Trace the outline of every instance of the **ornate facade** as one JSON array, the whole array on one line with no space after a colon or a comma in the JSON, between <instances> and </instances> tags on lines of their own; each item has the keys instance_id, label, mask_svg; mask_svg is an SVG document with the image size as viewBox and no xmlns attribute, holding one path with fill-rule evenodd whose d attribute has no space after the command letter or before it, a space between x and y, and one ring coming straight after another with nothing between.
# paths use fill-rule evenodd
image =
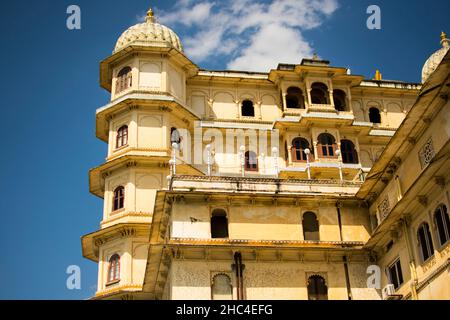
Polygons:
<instances>
[{"instance_id":1,"label":"ornate facade","mask_svg":"<svg viewBox=\"0 0 450 320\"><path fill-rule=\"evenodd\" d=\"M111 101L96 112L96 136L109 145L105 163L91 170L89 176L90 192L105 200L100 230L82 237L83 256L98 263L98 288L95 299L336 299L449 299L450 222L448 217L449 199L449 69L448 39L442 34L442 48L423 68L424 84L384 80L379 72L370 81L318 58L304 59L298 64L282 64L267 73L201 70L185 56L180 39L172 30L156 22L150 9L144 23L131 27L119 39L112 55L100 63L100 85L111 93ZM379 267L379 285L368 285L368 269Z\"/></svg>"}]
</instances>

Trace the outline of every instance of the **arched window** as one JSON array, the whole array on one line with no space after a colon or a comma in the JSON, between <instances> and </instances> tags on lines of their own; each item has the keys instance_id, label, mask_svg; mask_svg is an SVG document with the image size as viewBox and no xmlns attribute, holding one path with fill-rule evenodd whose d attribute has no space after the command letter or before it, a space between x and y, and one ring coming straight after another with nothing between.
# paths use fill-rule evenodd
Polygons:
<instances>
[{"instance_id":1,"label":"arched window","mask_svg":"<svg viewBox=\"0 0 450 320\"><path fill-rule=\"evenodd\" d=\"M180 144L181 140L181 137L179 133L178 129L177 129L173 127L171 129L171 144L175 143Z\"/></svg>"},{"instance_id":2,"label":"arched window","mask_svg":"<svg viewBox=\"0 0 450 320\"><path fill-rule=\"evenodd\" d=\"M123 186L118 186L114 191L113 207L113 211L116 211L124 208L124 202L125 190Z\"/></svg>"},{"instance_id":3,"label":"arched window","mask_svg":"<svg viewBox=\"0 0 450 320\"><path fill-rule=\"evenodd\" d=\"M311 103L314 104L329 104L328 92L328 88L325 84L318 82L312 84L311 89Z\"/></svg>"},{"instance_id":4,"label":"arched window","mask_svg":"<svg viewBox=\"0 0 450 320\"><path fill-rule=\"evenodd\" d=\"M317 145L319 156L320 156L324 158L336 158L336 149L337 147L335 139L333 136L327 133L322 133L324 134L319 135L318 140L318 147Z\"/></svg>"},{"instance_id":5,"label":"arched window","mask_svg":"<svg viewBox=\"0 0 450 320\"><path fill-rule=\"evenodd\" d=\"M224 274L218 274L213 277L211 289L212 300L232 300L232 287L231 280L229 276Z\"/></svg>"},{"instance_id":6,"label":"arched window","mask_svg":"<svg viewBox=\"0 0 450 320\"><path fill-rule=\"evenodd\" d=\"M358 164L359 162L358 155L355 146L352 141L348 140L341 140L341 149L342 159L343 163L348 164Z\"/></svg>"},{"instance_id":7,"label":"arched window","mask_svg":"<svg viewBox=\"0 0 450 320\"><path fill-rule=\"evenodd\" d=\"M303 109L305 108L304 103L304 98L303 93L301 89L297 87L291 87L287 89L286 102L287 108L296 109Z\"/></svg>"},{"instance_id":8,"label":"arched window","mask_svg":"<svg viewBox=\"0 0 450 320\"><path fill-rule=\"evenodd\" d=\"M317 216L312 212L305 212L303 216L302 227L303 225L304 240L309 241L318 241L320 240L319 231L319 221L318 223Z\"/></svg>"},{"instance_id":9,"label":"arched window","mask_svg":"<svg viewBox=\"0 0 450 320\"><path fill-rule=\"evenodd\" d=\"M108 271L108 276L107 283L120 280L120 257L118 254L114 254L109 260Z\"/></svg>"},{"instance_id":10,"label":"arched window","mask_svg":"<svg viewBox=\"0 0 450 320\"><path fill-rule=\"evenodd\" d=\"M420 250L422 258L422 262L427 260L432 256L434 255L434 249L431 235L428 223L423 223L419 228L417 233Z\"/></svg>"},{"instance_id":11,"label":"arched window","mask_svg":"<svg viewBox=\"0 0 450 320\"><path fill-rule=\"evenodd\" d=\"M310 149L309 143L306 139L302 138L295 138L292 142L292 150L291 148L292 156L292 161L297 162L305 162L307 161L307 157L305 151L306 149Z\"/></svg>"},{"instance_id":12,"label":"arched window","mask_svg":"<svg viewBox=\"0 0 450 320\"><path fill-rule=\"evenodd\" d=\"M228 230L228 223L227 214L225 210L219 209L217 209L212 212L211 219L211 237L220 239L229 237Z\"/></svg>"},{"instance_id":13,"label":"arched window","mask_svg":"<svg viewBox=\"0 0 450 320\"><path fill-rule=\"evenodd\" d=\"M371 123L377 124L381 124L381 117L380 112L378 108L373 107L369 109L369 119Z\"/></svg>"},{"instance_id":14,"label":"arched window","mask_svg":"<svg viewBox=\"0 0 450 320\"><path fill-rule=\"evenodd\" d=\"M116 148L120 148L127 145L128 143L128 126L124 125L118 129L116 139Z\"/></svg>"},{"instance_id":15,"label":"arched window","mask_svg":"<svg viewBox=\"0 0 450 320\"><path fill-rule=\"evenodd\" d=\"M121 92L129 88L131 88L132 84L132 70L129 66L122 68L119 72L117 76L116 87L116 94Z\"/></svg>"},{"instance_id":16,"label":"arched window","mask_svg":"<svg viewBox=\"0 0 450 320\"><path fill-rule=\"evenodd\" d=\"M258 159L256 153L252 151L247 151L245 154L245 170L248 171L258 171Z\"/></svg>"},{"instance_id":17,"label":"arched window","mask_svg":"<svg viewBox=\"0 0 450 320\"><path fill-rule=\"evenodd\" d=\"M311 300L328 300L328 293L327 295L328 289L325 280L322 276L314 275L310 277L309 276L307 285L308 291L308 299Z\"/></svg>"},{"instance_id":18,"label":"arched window","mask_svg":"<svg viewBox=\"0 0 450 320\"><path fill-rule=\"evenodd\" d=\"M338 89L333 91L333 97L335 108L338 111L346 111L347 109L347 102L346 93L342 90L341 90Z\"/></svg>"},{"instance_id":19,"label":"arched window","mask_svg":"<svg viewBox=\"0 0 450 320\"><path fill-rule=\"evenodd\" d=\"M241 110L242 116L247 117L254 117L255 115L255 111L253 102L250 100L244 100L242 104Z\"/></svg>"},{"instance_id":20,"label":"arched window","mask_svg":"<svg viewBox=\"0 0 450 320\"><path fill-rule=\"evenodd\" d=\"M434 217L437 229L439 235L439 239L440 245L441 247L447 243L450 239L450 222L448 213L446 205L441 204L435 211Z\"/></svg>"}]
</instances>

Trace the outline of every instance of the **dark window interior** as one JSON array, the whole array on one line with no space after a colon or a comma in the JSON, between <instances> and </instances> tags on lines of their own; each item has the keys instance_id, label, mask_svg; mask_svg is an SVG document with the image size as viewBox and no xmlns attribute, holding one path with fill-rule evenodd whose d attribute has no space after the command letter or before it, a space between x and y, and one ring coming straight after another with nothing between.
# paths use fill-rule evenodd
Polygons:
<instances>
[{"instance_id":1,"label":"dark window interior","mask_svg":"<svg viewBox=\"0 0 450 320\"><path fill-rule=\"evenodd\" d=\"M321 83L314 83L311 87L311 100L312 104L329 104L328 97L328 88L325 84Z\"/></svg>"},{"instance_id":2,"label":"dark window interior","mask_svg":"<svg viewBox=\"0 0 450 320\"><path fill-rule=\"evenodd\" d=\"M254 117L255 115L254 105L253 102L249 100L244 100L242 104L242 116L250 117Z\"/></svg>"},{"instance_id":3,"label":"dark window interior","mask_svg":"<svg viewBox=\"0 0 450 320\"><path fill-rule=\"evenodd\" d=\"M434 255L434 249L430 232L428 223L423 223L425 224L422 224L418 231L418 235L419 245L421 250L422 256L423 261L427 261L430 257Z\"/></svg>"},{"instance_id":4,"label":"dark window interior","mask_svg":"<svg viewBox=\"0 0 450 320\"><path fill-rule=\"evenodd\" d=\"M358 164L359 162L358 155L355 146L352 141L346 140L342 140L341 143L341 149L342 159L343 163L350 164Z\"/></svg>"},{"instance_id":5,"label":"dark window interior","mask_svg":"<svg viewBox=\"0 0 450 320\"><path fill-rule=\"evenodd\" d=\"M302 90L297 87L289 87L287 91L286 100L287 108L296 109L304 109L304 98Z\"/></svg>"},{"instance_id":6,"label":"dark window interior","mask_svg":"<svg viewBox=\"0 0 450 320\"><path fill-rule=\"evenodd\" d=\"M227 238L229 237L228 232L228 221L226 212L223 210L216 210L212 213L211 222L211 234L212 238Z\"/></svg>"},{"instance_id":7,"label":"dark window interior","mask_svg":"<svg viewBox=\"0 0 450 320\"><path fill-rule=\"evenodd\" d=\"M379 109L374 107L369 109L369 118L371 123L377 124L381 124L381 117Z\"/></svg>"},{"instance_id":8,"label":"dark window interior","mask_svg":"<svg viewBox=\"0 0 450 320\"><path fill-rule=\"evenodd\" d=\"M439 237L440 245L442 246L447 243L450 239L450 223L449 216L447 211L447 207L445 205L441 205L436 209L435 214L435 221Z\"/></svg>"},{"instance_id":9,"label":"dark window interior","mask_svg":"<svg viewBox=\"0 0 450 320\"><path fill-rule=\"evenodd\" d=\"M327 287L324 278L320 276L314 275L315 276L311 276L308 280L308 299L311 300L328 300L327 289Z\"/></svg>"},{"instance_id":10,"label":"dark window interior","mask_svg":"<svg viewBox=\"0 0 450 320\"><path fill-rule=\"evenodd\" d=\"M347 110L346 95L344 91L338 89L333 91L333 97L335 108L338 111L345 111Z\"/></svg>"},{"instance_id":11,"label":"dark window interior","mask_svg":"<svg viewBox=\"0 0 450 320\"><path fill-rule=\"evenodd\" d=\"M401 267L400 260L398 260L394 263L388 268L390 280L392 284L393 284L395 289L398 289L403 283L403 277Z\"/></svg>"},{"instance_id":12,"label":"dark window interior","mask_svg":"<svg viewBox=\"0 0 450 320\"><path fill-rule=\"evenodd\" d=\"M318 241L320 240L319 233L319 224L317 218L315 214L311 212L306 212L303 216L303 225L304 239L308 241Z\"/></svg>"}]
</instances>

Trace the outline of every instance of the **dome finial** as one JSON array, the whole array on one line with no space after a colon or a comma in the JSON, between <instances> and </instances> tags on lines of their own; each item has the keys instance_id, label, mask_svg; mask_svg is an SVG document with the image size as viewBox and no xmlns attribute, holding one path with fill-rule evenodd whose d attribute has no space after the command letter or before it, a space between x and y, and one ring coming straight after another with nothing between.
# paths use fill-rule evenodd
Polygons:
<instances>
[{"instance_id":1,"label":"dome finial","mask_svg":"<svg viewBox=\"0 0 450 320\"><path fill-rule=\"evenodd\" d=\"M441 33L441 43L444 48L445 48L449 47L449 43L450 41L447 37L447 35L443 30Z\"/></svg>"},{"instance_id":2,"label":"dome finial","mask_svg":"<svg viewBox=\"0 0 450 320\"><path fill-rule=\"evenodd\" d=\"M148 11L147 10L146 21L148 23L153 23L154 21L154 13L152 9L150 7Z\"/></svg>"}]
</instances>

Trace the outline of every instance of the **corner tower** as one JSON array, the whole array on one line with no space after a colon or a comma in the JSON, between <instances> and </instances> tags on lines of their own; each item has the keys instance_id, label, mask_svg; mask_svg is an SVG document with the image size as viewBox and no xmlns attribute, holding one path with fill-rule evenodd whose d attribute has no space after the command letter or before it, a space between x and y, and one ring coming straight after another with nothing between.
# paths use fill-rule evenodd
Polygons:
<instances>
[{"instance_id":1,"label":"corner tower","mask_svg":"<svg viewBox=\"0 0 450 320\"><path fill-rule=\"evenodd\" d=\"M169 170L168 164L172 154L172 145L176 130L192 131L191 124L199 117L186 107L186 79L198 72L198 68L184 55L180 39L172 30L156 21L152 10L150 8L144 22L130 27L119 37L112 54L100 63L100 85L112 94L108 104L98 109L96 113L96 136L109 145L105 163L89 171L89 180L90 192L104 200L103 212L99 230L82 237L83 256L98 263L98 288L95 298L133 299L140 298L147 259L149 230L151 225L156 192L166 187ZM178 172L188 174L202 174L179 159Z\"/></svg>"}]
</instances>

